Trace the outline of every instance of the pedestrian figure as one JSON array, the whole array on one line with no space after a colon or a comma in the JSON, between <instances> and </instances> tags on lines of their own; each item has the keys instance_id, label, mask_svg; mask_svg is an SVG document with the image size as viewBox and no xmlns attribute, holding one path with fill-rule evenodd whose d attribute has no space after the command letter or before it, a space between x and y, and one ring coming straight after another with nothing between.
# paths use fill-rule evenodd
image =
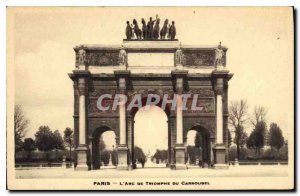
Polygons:
<instances>
[{"instance_id":1,"label":"pedestrian figure","mask_svg":"<svg viewBox=\"0 0 300 196\"><path fill-rule=\"evenodd\" d=\"M141 158L140 161L142 165L142 168L144 168L145 162L144 158Z\"/></svg>"}]
</instances>

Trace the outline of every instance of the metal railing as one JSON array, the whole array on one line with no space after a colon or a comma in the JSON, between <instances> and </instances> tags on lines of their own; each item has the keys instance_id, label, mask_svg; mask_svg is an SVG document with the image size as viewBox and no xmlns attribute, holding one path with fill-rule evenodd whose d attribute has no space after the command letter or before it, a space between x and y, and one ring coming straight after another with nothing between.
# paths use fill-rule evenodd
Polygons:
<instances>
[{"instance_id":1,"label":"metal railing","mask_svg":"<svg viewBox=\"0 0 300 196\"><path fill-rule=\"evenodd\" d=\"M17 163L15 164L15 168L57 168L61 167L64 168L64 167L68 168L73 167L71 166L73 165L68 162L39 162L37 163Z\"/></svg>"},{"instance_id":2,"label":"metal railing","mask_svg":"<svg viewBox=\"0 0 300 196\"><path fill-rule=\"evenodd\" d=\"M288 165L288 161L240 161L234 160L236 161L229 161L229 165L234 165L234 166L238 165L242 166L247 165L259 165L257 166L262 165Z\"/></svg>"}]
</instances>

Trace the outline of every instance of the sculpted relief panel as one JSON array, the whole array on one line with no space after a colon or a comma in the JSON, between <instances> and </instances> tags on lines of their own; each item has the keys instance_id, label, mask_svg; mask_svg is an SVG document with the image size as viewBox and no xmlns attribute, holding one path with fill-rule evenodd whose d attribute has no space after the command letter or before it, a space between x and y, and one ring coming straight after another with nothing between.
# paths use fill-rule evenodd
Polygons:
<instances>
[{"instance_id":1,"label":"sculpted relief panel","mask_svg":"<svg viewBox=\"0 0 300 196\"><path fill-rule=\"evenodd\" d=\"M214 99L212 98L208 98L204 99L202 98L198 98L197 101L193 101L193 98L188 98L187 101L187 110L184 110L184 113L198 113L213 114L215 113L214 106ZM197 109L192 110L192 107Z\"/></svg>"},{"instance_id":2,"label":"sculpted relief panel","mask_svg":"<svg viewBox=\"0 0 300 196\"><path fill-rule=\"evenodd\" d=\"M86 63L90 66L117 66L118 64L119 51L115 50L117 51L106 51L88 52L85 56L86 59ZM78 53L76 56L76 64L77 66L80 62L80 56Z\"/></svg>"},{"instance_id":3,"label":"sculpted relief panel","mask_svg":"<svg viewBox=\"0 0 300 196\"><path fill-rule=\"evenodd\" d=\"M187 66L214 66L215 62L215 51L184 51L184 65Z\"/></svg>"},{"instance_id":4,"label":"sculpted relief panel","mask_svg":"<svg viewBox=\"0 0 300 196\"><path fill-rule=\"evenodd\" d=\"M200 98L201 97L215 97L214 91L210 88L200 88L198 89L190 89L188 92L188 93L193 94L198 94Z\"/></svg>"},{"instance_id":5,"label":"sculpted relief panel","mask_svg":"<svg viewBox=\"0 0 300 196\"><path fill-rule=\"evenodd\" d=\"M97 106L97 99L91 99L90 101L89 99L88 107L88 111L89 115L106 114L104 113L108 114L115 113L118 111L114 111L110 108L112 108L114 99L103 99L101 103L102 103L102 107L108 107L109 109L104 111L100 110Z\"/></svg>"},{"instance_id":6,"label":"sculpted relief panel","mask_svg":"<svg viewBox=\"0 0 300 196\"><path fill-rule=\"evenodd\" d=\"M115 93L116 95L117 91L112 89L94 89L94 90L89 92L89 96L88 111L89 115L108 114L112 113L116 113L116 111L111 110L113 104ZM109 110L103 111L100 110L97 106L97 102L99 97L104 94L108 94L112 95L112 99L108 98L104 98L102 102L102 107L109 107Z\"/></svg>"},{"instance_id":7,"label":"sculpted relief panel","mask_svg":"<svg viewBox=\"0 0 300 196\"><path fill-rule=\"evenodd\" d=\"M197 89L192 89L187 92L187 93L191 94L191 97L187 99L187 106L188 110L185 110L184 113L197 113L210 114L214 114L215 112L215 108L214 91L210 88L201 88ZM193 97L196 97L194 96L198 96L198 97L197 101L193 101ZM195 110L191 110L192 106L197 107L197 109Z\"/></svg>"}]
</instances>

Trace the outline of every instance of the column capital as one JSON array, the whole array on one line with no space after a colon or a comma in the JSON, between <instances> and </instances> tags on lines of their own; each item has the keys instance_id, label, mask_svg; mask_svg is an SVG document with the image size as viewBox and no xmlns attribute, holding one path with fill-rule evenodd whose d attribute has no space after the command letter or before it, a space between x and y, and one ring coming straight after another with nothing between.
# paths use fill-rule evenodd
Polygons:
<instances>
[{"instance_id":1,"label":"column capital","mask_svg":"<svg viewBox=\"0 0 300 196\"><path fill-rule=\"evenodd\" d=\"M177 95L178 94L182 94L184 92L184 88L185 78L187 77L188 71L184 70L174 70L171 72L173 79L174 77L175 83L175 87Z\"/></svg>"},{"instance_id":2,"label":"column capital","mask_svg":"<svg viewBox=\"0 0 300 196\"><path fill-rule=\"evenodd\" d=\"M187 76L188 72L187 70L173 70L172 72L171 70L171 75L176 78L183 78Z\"/></svg>"},{"instance_id":3,"label":"column capital","mask_svg":"<svg viewBox=\"0 0 300 196\"><path fill-rule=\"evenodd\" d=\"M214 81L215 80L220 79L220 78L225 80L228 81L233 77L233 73L229 73L229 70L215 70L213 71L212 71L211 75Z\"/></svg>"},{"instance_id":4,"label":"column capital","mask_svg":"<svg viewBox=\"0 0 300 196\"><path fill-rule=\"evenodd\" d=\"M131 72L126 70L117 70L113 72L115 73L114 74L117 79L118 87L120 93L125 94L127 89L128 84L128 80L130 77Z\"/></svg>"},{"instance_id":5,"label":"column capital","mask_svg":"<svg viewBox=\"0 0 300 196\"><path fill-rule=\"evenodd\" d=\"M85 78L79 78L78 81L78 89L79 95L86 95L87 93L87 89L88 89Z\"/></svg>"},{"instance_id":6,"label":"column capital","mask_svg":"<svg viewBox=\"0 0 300 196\"><path fill-rule=\"evenodd\" d=\"M73 74L69 74L70 78L72 76L75 78L86 78L90 77L90 72L87 70L73 70Z\"/></svg>"},{"instance_id":7,"label":"column capital","mask_svg":"<svg viewBox=\"0 0 300 196\"><path fill-rule=\"evenodd\" d=\"M222 87L219 87L215 88L215 94L217 95L221 95L222 96L224 91Z\"/></svg>"},{"instance_id":8,"label":"column capital","mask_svg":"<svg viewBox=\"0 0 300 196\"><path fill-rule=\"evenodd\" d=\"M126 78L126 79L130 77L131 72L127 70L116 70L115 69L114 74L116 77L116 78L120 79L118 78Z\"/></svg>"},{"instance_id":9,"label":"column capital","mask_svg":"<svg viewBox=\"0 0 300 196\"><path fill-rule=\"evenodd\" d=\"M88 70L73 70L72 73L69 73L68 76L74 81L78 80L80 78L89 78L91 74L90 73Z\"/></svg>"}]
</instances>

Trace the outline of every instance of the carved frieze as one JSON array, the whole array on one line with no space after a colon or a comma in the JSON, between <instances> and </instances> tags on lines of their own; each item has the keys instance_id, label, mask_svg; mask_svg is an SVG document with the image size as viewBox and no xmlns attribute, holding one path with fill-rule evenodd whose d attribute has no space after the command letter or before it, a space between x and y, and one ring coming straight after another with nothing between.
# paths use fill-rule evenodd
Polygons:
<instances>
[{"instance_id":1,"label":"carved frieze","mask_svg":"<svg viewBox=\"0 0 300 196\"><path fill-rule=\"evenodd\" d=\"M184 113L197 113L210 114L214 114L215 112L215 108L214 99L212 98L208 98L202 99L204 98L193 99L193 97L191 97L187 99L187 103L186 104L187 110L183 110Z\"/></svg>"},{"instance_id":2,"label":"carved frieze","mask_svg":"<svg viewBox=\"0 0 300 196\"><path fill-rule=\"evenodd\" d=\"M117 92L117 90L113 89L93 89L93 90L89 92L89 97L93 98L97 98L102 95L105 94L111 94L113 97Z\"/></svg>"},{"instance_id":3,"label":"carved frieze","mask_svg":"<svg viewBox=\"0 0 300 196\"><path fill-rule=\"evenodd\" d=\"M214 66L215 62L215 52L213 51L185 51L184 54L184 65L187 66Z\"/></svg>"},{"instance_id":4,"label":"carved frieze","mask_svg":"<svg viewBox=\"0 0 300 196\"><path fill-rule=\"evenodd\" d=\"M103 108L109 107L108 108L110 109L106 110L100 110L97 106L97 101L99 100L95 99L91 99L88 104L88 114L90 115L101 114L105 113L107 114L112 113L116 113L116 111L113 111L112 108L114 99L103 99L101 103Z\"/></svg>"},{"instance_id":5,"label":"carved frieze","mask_svg":"<svg viewBox=\"0 0 300 196\"><path fill-rule=\"evenodd\" d=\"M100 51L98 52L87 52L86 57L87 64L90 66L117 66L118 64L119 51ZM76 61L76 65L78 65L80 60L79 55L80 54L77 54Z\"/></svg>"},{"instance_id":6,"label":"carved frieze","mask_svg":"<svg viewBox=\"0 0 300 196\"><path fill-rule=\"evenodd\" d=\"M199 99L201 97L214 97L215 95L214 91L210 88L200 88L198 89L190 89L188 92L188 93L193 94L198 94Z\"/></svg>"},{"instance_id":7,"label":"carved frieze","mask_svg":"<svg viewBox=\"0 0 300 196\"><path fill-rule=\"evenodd\" d=\"M143 97L148 95L149 94L153 94L162 95L167 94L171 97L173 97L174 93L173 89L154 89L148 88L150 89L143 89L133 90L128 92L129 97L133 97L136 94L141 94L142 96Z\"/></svg>"}]
</instances>

